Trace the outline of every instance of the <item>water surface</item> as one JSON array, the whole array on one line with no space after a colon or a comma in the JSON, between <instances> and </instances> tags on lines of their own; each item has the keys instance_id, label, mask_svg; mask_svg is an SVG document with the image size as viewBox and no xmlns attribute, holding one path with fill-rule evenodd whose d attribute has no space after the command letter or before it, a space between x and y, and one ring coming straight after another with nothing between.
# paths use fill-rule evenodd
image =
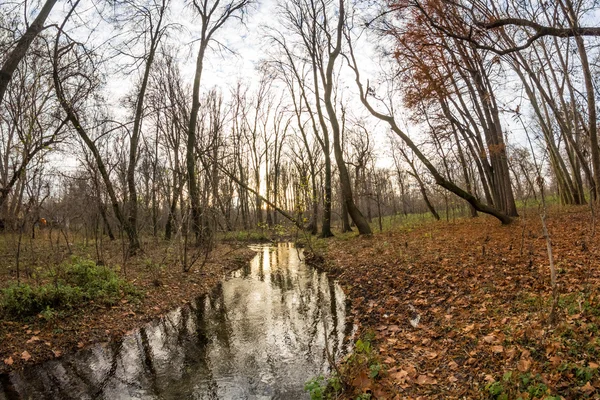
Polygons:
<instances>
[{"instance_id":1,"label":"water surface","mask_svg":"<svg viewBox=\"0 0 600 400\"><path fill-rule=\"evenodd\" d=\"M305 265L300 251L288 244L281 244L276 247L257 247L258 254L251 262L224 281L210 294L199 298L189 306L177 309L116 342L101 344L27 369L21 373L0 376L0 399L177 399L303 399L309 397L303 390L304 382L312 377L330 371L325 342L334 358L340 357L346 345L344 339L352 327L345 323L345 300L341 288L323 274Z\"/></svg>"}]
</instances>

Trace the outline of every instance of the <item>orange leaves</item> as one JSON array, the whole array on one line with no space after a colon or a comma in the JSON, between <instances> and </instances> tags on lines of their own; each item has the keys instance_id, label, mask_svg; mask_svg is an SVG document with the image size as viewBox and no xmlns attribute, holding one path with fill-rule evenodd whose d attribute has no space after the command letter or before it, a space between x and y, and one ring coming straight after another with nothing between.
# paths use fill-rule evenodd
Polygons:
<instances>
[{"instance_id":1,"label":"orange leaves","mask_svg":"<svg viewBox=\"0 0 600 400\"><path fill-rule=\"evenodd\" d=\"M14 362L13 358L12 357L12 356L9 357L3 360L4 362L4 364L9 365L9 366L13 364Z\"/></svg>"}]
</instances>

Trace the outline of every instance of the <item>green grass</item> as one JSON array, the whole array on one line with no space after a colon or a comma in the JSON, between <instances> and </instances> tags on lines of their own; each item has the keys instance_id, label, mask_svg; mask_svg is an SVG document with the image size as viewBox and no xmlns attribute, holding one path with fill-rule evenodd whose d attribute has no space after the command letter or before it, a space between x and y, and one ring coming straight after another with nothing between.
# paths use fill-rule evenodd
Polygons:
<instances>
[{"instance_id":1,"label":"green grass","mask_svg":"<svg viewBox=\"0 0 600 400\"><path fill-rule=\"evenodd\" d=\"M258 230L246 230L226 232L219 233L218 240L226 241L249 242L264 242L271 241L271 237L268 231L264 230L256 229Z\"/></svg>"},{"instance_id":2,"label":"green grass","mask_svg":"<svg viewBox=\"0 0 600 400\"><path fill-rule=\"evenodd\" d=\"M93 301L105 305L114 305L124 296L136 299L142 295L135 287L119 277L115 271L109 267L96 265L93 261L84 259L74 258L69 262L61 264L47 275L44 280L49 282L38 285L20 284L13 282L0 291L0 313L12 319L25 319L38 314L47 319L56 316L58 312L78 307L83 302Z\"/></svg>"}]
</instances>

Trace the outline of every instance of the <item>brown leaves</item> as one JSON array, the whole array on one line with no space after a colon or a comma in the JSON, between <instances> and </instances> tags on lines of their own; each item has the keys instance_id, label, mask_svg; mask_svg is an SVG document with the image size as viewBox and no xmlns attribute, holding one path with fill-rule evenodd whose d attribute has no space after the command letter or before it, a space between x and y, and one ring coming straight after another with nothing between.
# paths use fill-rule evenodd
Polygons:
<instances>
[{"instance_id":1,"label":"brown leaves","mask_svg":"<svg viewBox=\"0 0 600 400\"><path fill-rule=\"evenodd\" d=\"M521 359L517 364L517 368L520 372L524 373L530 370L532 362L530 361L532 360L525 359Z\"/></svg>"},{"instance_id":2,"label":"brown leaves","mask_svg":"<svg viewBox=\"0 0 600 400\"><path fill-rule=\"evenodd\" d=\"M594 353L583 350L597 345L600 318L589 311L600 309L600 269L592 268L600 255L600 242L588 241L586 253L573 245L589 234L589 213L569 211L569 215L558 215L550 220L557 260L564 267L559 279L561 283L561 316L566 316L557 327L549 327L547 322L550 293L545 246L536 218L530 218L522 225L497 228L487 220L459 220L451 224L426 224L409 232L383 233L390 249L399 249L386 255L383 240L365 241L361 239L341 241L333 240L329 249L344 271L341 281L350 299L361 297L361 301L353 303L354 315L362 325L361 330L372 329L378 335L375 349L390 367L387 377L373 382L373 391L380 385L390 385L405 398L481 398L488 382L501 381L513 399L525 392L527 388L515 388L521 376L529 374L535 381L531 385L542 383L551 389L548 395L576 398L586 395L592 398L600 389L600 375ZM410 303L419 309L424 329L411 329L407 322L412 316ZM510 371L513 378L505 384L501 377ZM579 377L594 371L588 384ZM408 365L415 367L415 375L409 374ZM401 327L396 331L387 328L394 325ZM439 387L432 387L432 380L438 382ZM486 252L481 252L482 241Z\"/></svg>"},{"instance_id":3,"label":"brown leaves","mask_svg":"<svg viewBox=\"0 0 600 400\"><path fill-rule=\"evenodd\" d=\"M356 376L352 382L352 385L357 388L358 388L363 392L371 388L372 384L372 380L370 379L365 371L362 371L361 373Z\"/></svg>"},{"instance_id":4,"label":"brown leaves","mask_svg":"<svg viewBox=\"0 0 600 400\"><path fill-rule=\"evenodd\" d=\"M21 354L21 359L25 361L29 361L31 358L31 356L29 352L27 351L23 351Z\"/></svg>"},{"instance_id":5,"label":"brown leaves","mask_svg":"<svg viewBox=\"0 0 600 400\"><path fill-rule=\"evenodd\" d=\"M412 365L408 365L399 370L393 369L389 371L389 377L397 384L404 389L408 388L417 376L417 372L416 368Z\"/></svg>"},{"instance_id":6,"label":"brown leaves","mask_svg":"<svg viewBox=\"0 0 600 400\"><path fill-rule=\"evenodd\" d=\"M33 343L41 340L40 339L38 336L33 336L28 340L25 342L28 344Z\"/></svg>"},{"instance_id":7,"label":"brown leaves","mask_svg":"<svg viewBox=\"0 0 600 400\"><path fill-rule=\"evenodd\" d=\"M13 358L11 357L13 356L10 356L2 361L4 361L4 364L9 365L9 366L13 364L14 362Z\"/></svg>"},{"instance_id":8,"label":"brown leaves","mask_svg":"<svg viewBox=\"0 0 600 400\"><path fill-rule=\"evenodd\" d=\"M434 379L433 376L429 375L419 375L416 381L417 384L422 386L425 385L433 385L437 384L437 380Z\"/></svg>"},{"instance_id":9,"label":"brown leaves","mask_svg":"<svg viewBox=\"0 0 600 400\"><path fill-rule=\"evenodd\" d=\"M590 382L588 381L584 386L580 388L581 391L585 393L589 396L592 393L596 391L596 387L592 386Z\"/></svg>"},{"instance_id":10,"label":"brown leaves","mask_svg":"<svg viewBox=\"0 0 600 400\"><path fill-rule=\"evenodd\" d=\"M494 336L492 335L488 335L483 337L483 341L489 344L495 343L499 340Z\"/></svg>"},{"instance_id":11,"label":"brown leaves","mask_svg":"<svg viewBox=\"0 0 600 400\"><path fill-rule=\"evenodd\" d=\"M389 376L399 384L402 385L408 380L410 379L408 372L404 370L400 370L389 374Z\"/></svg>"}]
</instances>

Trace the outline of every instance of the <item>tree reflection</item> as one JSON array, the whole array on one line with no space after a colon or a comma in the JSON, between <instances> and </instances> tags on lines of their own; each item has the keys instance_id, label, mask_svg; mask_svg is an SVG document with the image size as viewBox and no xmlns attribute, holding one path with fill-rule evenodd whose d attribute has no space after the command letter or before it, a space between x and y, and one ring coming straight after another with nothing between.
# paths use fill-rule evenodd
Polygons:
<instances>
[{"instance_id":1,"label":"tree reflection","mask_svg":"<svg viewBox=\"0 0 600 400\"><path fill-rule=\"evenodd\" d=\"M281 245L276 248L262 247L255 259L207 295L200 297L189 306L175 310L132 334L107 345L100 345L0 378L0 400L17 398L104 399L140 397L161 399L194 398L223 399L261 396L287 398L303 398L303 383L313 376L327 372L328 364L325 348L325 336L329 341L328 346L334 357L339 357L344 345L345 336L353 328L345 323L345 302L341 288L322 274L306 266L300 260L301 253L289 245Z\"/></svg>"}]
</instances>

